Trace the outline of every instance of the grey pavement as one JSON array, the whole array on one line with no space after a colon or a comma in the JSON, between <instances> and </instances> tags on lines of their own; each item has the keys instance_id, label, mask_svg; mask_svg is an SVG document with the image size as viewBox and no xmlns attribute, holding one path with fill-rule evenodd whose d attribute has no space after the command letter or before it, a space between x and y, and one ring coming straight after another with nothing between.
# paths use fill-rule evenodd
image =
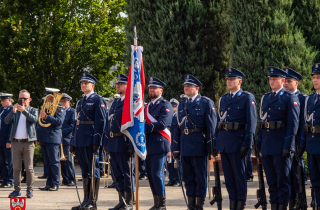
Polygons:
<instances>
[{"instance_id":1,"label":"grey pavement","mask_svg":"<svg viewBox=\"0 0 320 210\"><path fill-rule=\"evenodd\" d=\"M72 206L78 205L79 203L75 187L70 187L64 186L60 187L58 191L53 192L47 191L41 191L37 188L40 187L45 186L45 180L36 178L35 181L34 198L26 200L26 209L29 210L70 210ZM166 187L167 205L167 209L187 210L182 192L181 187ZM105 210L114 206L118 203L118 196L115 189L104 188L102 178L101 182L98 203L98 209ZM140 209L143 210L148 210L153 204L153 197L147 180L140 181L139 183ZM256 191L258 187L258 183L257 176L255 176L254 181L249 183L248 184L248 196L246 209L255 209L253 204L256 204ZM8 197L9 193L13 191L13 188L6 189L0 188L0 209L10 209L10 200ZM229 204L228 195L225 187L222 183L223 209L229 209ZM208 196L205 201L204 209L208 210L211 209L217 209L216 203L212 206L210 206ZM35 177L43 175L43 167L35 167ZM310 196L310 184L306 186L309 209L311 200ZM77 182L81 200L83 198L82 187L82 182ZM76 166L76 173L77 179L81 178L80 172L80 168ZM26 184L22 184L22 196L25 196L26 190ZM211 188L214 183L214 176L211 176ZM225 180L223 174L221 177L221 182ZM268 190L267 192L267 199L269 199ZM268 205L268 209L270 209L270 205ZM166 178L166 184L168 181Z\"/></svg>"}]
</instances>

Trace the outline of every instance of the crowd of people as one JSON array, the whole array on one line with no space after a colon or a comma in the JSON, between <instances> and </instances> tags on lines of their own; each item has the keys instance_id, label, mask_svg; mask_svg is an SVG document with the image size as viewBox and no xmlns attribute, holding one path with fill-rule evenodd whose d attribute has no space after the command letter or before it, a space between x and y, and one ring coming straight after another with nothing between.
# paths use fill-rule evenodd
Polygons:
<instances>
[{"instance_id":1,"label":"crowd of people","mask_svg":"<svg viewBox=\"0 0 320 210\"><path fill-rule=\"evenodd\" d=\"M94 92L95 85L98 81L92 74L84 73L80 75L81 90L84 94L74 109L70 107L71 97L63 93L59 99L59 90L54 88L46 88L43 107L39 110L30 106L31 96L27 90L20 91L17 103L13 105L12 94L1 93L0 124L0 162L3 188L14 187L14 191L10 193L9 197L21 196L21 172L23 162L26 173L27 198L32 198L34 181L33 159L35 143L40 146L44 165L44 175L38 178L46 179L46 185L39 190L57 191L60 185L75 186L75 177L73 155L77 157L81 172L84 198L79 206L72 207L72 210L85 209L97 209L97 202L101 177L105 176L105 167L106 159L110 160L111 168L106 173L111 173L114 182L108 187L115 187L119 196L119 203L109 210L133 210L132 200L135 176L149 181L155 204L149 210L166 210L166 197L165 186L180 186L183 179L189 209L202 210L207 196L207 178L208 160L210 156L220 154L231 210L242 210L246 207L247 191L247 182L253 181L251 155L253 144L260 155L269 188L271 210L280 210L291 209L295 207L299 190L299 182L306 182L306 176L300 181L297 169L299 164L303 164L303 153L307 152L310 178L317 203L320 204L320 120L319 110L320 78L320 64L314 64L312 69L313 83L316 92L308 96L297 89L299 83L302 79L302 75L290 68L281 69L273 66L268 67L268 77L271 91L263 95L259 110L253 94L240 88L245 74L233 67L225 69L226 85L229 92L220 97L218 109L211 99L200 95L199 90L203 84L194 76L189 74L184 76L183 91L180 102L175 99L166 100L162 97L166 84L157 77L148 78L148 93L151 101L145 105L145 116L153 122L145 122L146 144L147 155L145 160L139 159L140 175L135 175L134 145L120 130L128 78L125 74L117 74L116 89L118 95L108 109L108 100ZM169 172L169 182L164 184L166 167ZM170 130L171 135L169 139L163 135L163 130ZM53 114L48 111L48 107L55 110ZM60 172L63 178L60 183Z\"/></svg>"}]
</instances>

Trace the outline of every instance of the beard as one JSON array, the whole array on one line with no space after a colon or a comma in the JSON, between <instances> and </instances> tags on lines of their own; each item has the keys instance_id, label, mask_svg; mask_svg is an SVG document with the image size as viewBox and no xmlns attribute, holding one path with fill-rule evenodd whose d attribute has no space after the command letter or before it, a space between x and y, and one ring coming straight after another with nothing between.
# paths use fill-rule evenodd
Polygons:
<instances>
[{"instance_id":1,"label":"beard","mask_svg":"<svg viewBox=\"0 0 320 210\"><path fill-rule=\"evenodd\" d=\"M149 96L151 99L155 99L159 97L160 95L161 94L153 93L149 93Z\"/></svg>"}]
</instances>

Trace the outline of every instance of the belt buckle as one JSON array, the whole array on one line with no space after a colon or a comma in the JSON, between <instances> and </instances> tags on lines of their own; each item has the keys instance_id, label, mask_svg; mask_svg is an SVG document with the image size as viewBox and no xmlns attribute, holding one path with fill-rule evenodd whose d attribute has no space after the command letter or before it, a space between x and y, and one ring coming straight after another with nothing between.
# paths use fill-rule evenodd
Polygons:
<instances>
[{"instance_id":1,"label":"belt buckle","mask_svg":"<svg viewBox=\"0 0 320 210\"><path fill-rule=\"evenodd\" d=\"M184 132L187 136L189 134L189 130L190 129L186 128L185 127Z\"/></svg>"},{"instance_id":2,"label":"belt buckle","mask_svg":"<svg viewBox=\"0 0 320 210\"><path fill-rule=\"evenodd\" d=\"M265 122L265 127L267 128L271 127L270 126L269 122Z\"/></svg>"},{"instance_id":3,"label":"belt buckle","mask_svg":"<svg viewBox=\"0 0 320 210\"><path fill-rule=\"evenodd\" d=\"M113 138L114 136L112 130L110 133L110 137Z\"/></svg>"},{"instance_id":4,"label":"belt buckle","mask_svg":"<svg viewBox=\"0 0 320 210\"><path fill-rule=\"evenodd\" d=\"M228 130L228 124L226 122L224 125L223 123L223 128L224 130Z\"/></svg>"},{"instance_id":5,"label":"belt buckle","mask_svg":"<svg viewBox=\"0 0 320 210\"><path fill-rule=\"evenodd\" d=\"M79 121L78 119L76 124L79 125Z\"/></svg>"},{"instance_id":6,"label":"belt buckle","mask_svg":"<svg viewBox=\"0 0 320 210\"><path fill-rule=\"evenodd\" d=\"M316 131L314 126L313 126L310 128L311 132L311 133L315 133L315 131Z\"/></svg>"}]
</instances>

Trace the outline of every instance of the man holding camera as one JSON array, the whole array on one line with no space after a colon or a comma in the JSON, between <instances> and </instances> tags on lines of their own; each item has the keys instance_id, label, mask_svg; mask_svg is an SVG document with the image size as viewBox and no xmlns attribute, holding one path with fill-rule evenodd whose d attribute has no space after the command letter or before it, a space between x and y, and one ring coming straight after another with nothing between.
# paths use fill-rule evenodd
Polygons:
<instances>
[{"instance_id":1,"label":"man holding camera","mask_svg":"<svg viewBox=\"0 0 320 210\"><path fill-rule=\"evenodd\" d=\"M21 196L21 176L22 160L24 161L27 178L27 198L32 198L33 196L34 172L33 167L34 143L37 139L35 130L35 126L38 120L38 109L29 106L31 100L30 93L26 90L21 90L19 94L18 104L14 105L11 111L5 119L5 123L8 124L12 123L12 127L9 141L12 142L11 144L13 156L13 167L14 187L14 191L8 197L14 197Z\"/></svg>"}]
</instances>

